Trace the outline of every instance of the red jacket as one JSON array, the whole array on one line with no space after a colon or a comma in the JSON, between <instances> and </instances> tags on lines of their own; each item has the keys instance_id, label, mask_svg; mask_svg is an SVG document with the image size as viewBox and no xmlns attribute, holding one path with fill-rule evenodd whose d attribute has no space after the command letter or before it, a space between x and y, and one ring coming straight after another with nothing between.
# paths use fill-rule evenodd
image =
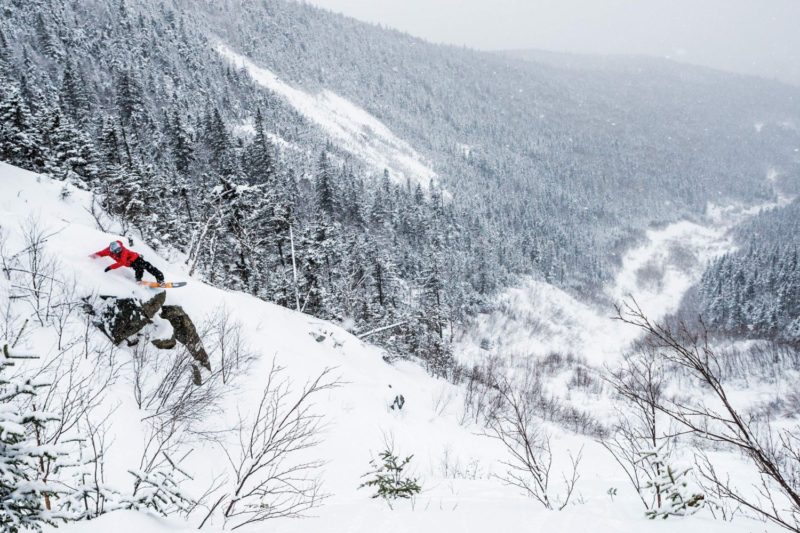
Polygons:
<instances>
[{"instance_id":1,"label":"red jacket","mask_svg":"<svg viewBox=\"0 0 800 533\"><path fill-rule=\"evenodd\" d=\"M95 253L96 256L103 257L108 256L117 261L108 268L110 269L116 269L123 266L130 267L133 262L139 258L139 254L131 250L126 249L123 245L121 241L118 240L117 242L122 248L119 254L112 253L109 247Z\"/></svg>"}]
</instances>

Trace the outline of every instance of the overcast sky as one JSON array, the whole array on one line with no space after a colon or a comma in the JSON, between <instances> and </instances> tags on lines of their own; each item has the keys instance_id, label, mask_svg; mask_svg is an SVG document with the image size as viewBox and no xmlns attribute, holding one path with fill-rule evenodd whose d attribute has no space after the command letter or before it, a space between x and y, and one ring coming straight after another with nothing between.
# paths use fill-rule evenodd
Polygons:
<instances>
[{"instance_id":1,"label":"overcast sky","mask_svg":"<svg viewBox=\"0 0 800 533\"><path fill-rule=\"evenodd\" d=\"M777 79L800 85L800 0L308 0L314 4L367 21L374 22L399 29L434 42L455 44L490 50L534 48L557 51L610 54L618 53L651 55Z\"/></svg>"}]
</instances>

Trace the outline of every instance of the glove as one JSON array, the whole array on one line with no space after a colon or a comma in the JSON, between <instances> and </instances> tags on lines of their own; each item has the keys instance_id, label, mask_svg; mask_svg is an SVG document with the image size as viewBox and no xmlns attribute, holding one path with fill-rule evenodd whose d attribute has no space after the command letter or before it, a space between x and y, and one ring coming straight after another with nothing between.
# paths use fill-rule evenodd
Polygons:
<instances>
[{"instance_id":1,"label":"glove","mask_svg":"<svg viewBox=\"0 0 800 533\"><path fill-rule=\"evenodd\" d=\"M107 273L108 272L111 270L111 266L109 266L105 268L104 271L105 272Z\"/></svg>"},{"instance_id":2,"label":"glove","mask_svg":"<svg viewBox=\"0 0 800 533\"><path fill-rule=\"evenodd\" d=\"M94 253L89 255L90 258L95 259L99 257L98 254Z\"/></svg>"}]
</instances>

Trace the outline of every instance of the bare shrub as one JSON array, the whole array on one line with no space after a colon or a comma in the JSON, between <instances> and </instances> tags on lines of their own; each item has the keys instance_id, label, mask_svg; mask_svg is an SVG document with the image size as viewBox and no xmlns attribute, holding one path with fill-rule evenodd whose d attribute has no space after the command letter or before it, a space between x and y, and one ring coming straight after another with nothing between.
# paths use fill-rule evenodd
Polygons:
<instances>
[{"instance_id":1,"label":"bare shrub","mask_svg":"<svg viewBox=\"0 0 800 533\"><path fill-rule=\"evenodd\" d=\"M647 287L656 290L660 289L662 285L665 272L665 265L655 260L650 260L638 269L635 272L637 284L640 287Z\"/></svg>"},{"instance_id":2,"label":"bare shrub","mask_svg":"<svg viewBox=\"0 0 800 533\"><path fill-rule=\"evenodd\" d=\"M14 290L22 292L21 299L29 305L33 315L42 327L48 324L54 296L60 283L55 277L58 266L54 258L46 253L44 247L48 239L58 233L58 231L51 232L41 226L40 222L33 218L29 218L23 224L21 230L24 240L24 248L12 256L9 262L9 271L21 274L18 284L12 282L11 286Z\"/></svg>"},{"instance_id":3,"label":"bare shrub","mask_svg":"<svg viewBox=\"0 0 800 533\"><path fill-rule=\"evenodd\" d=\"M241 331L241 323L232 319L228 310L221 306L200 326L200 337L204 340L204 344L217 361L222 383L227 383L238 374L245 370L254 358L254 354L244 341Z\"/></svg>"},{"instance_id":4,"label":"bare shrub","mask_svg":"<svg viewBox=\"0 0 800 533\"><path fill-rule=\"evenodd\" d=\"M800 413L800 391L795 391L789 393L786 399L785 410L785 416L797 417Z\"/></svg>"},{"instance_id":5,"label":"bare shrub","mask_svg":"<svg viewBox=\"0 0 800 533\"><path fill-rule=\"evenodd\" d=\"M81 427L83 422L95 416L104 401L108 389L118 378L119 366L108 366L99 358L93 358L85 364L80 352L72 351L64 354L59 354L48 362L36 375L35 379L39 381L47 380L50 384L40 394L30 399L30 410L39 413L51 413L51 423L35 430L34 437L37 445L65 449L75 448L76 444L85 437ZM37 470L37 479L46 484L50 482L57 470L63 466L63 459L55 457L43 456L38 459ZM45 500L45 507L50 511L52 502Z\"/></svg>"},{"instance_id":6,"label":"bare shrub","mask_svg":"<svg viewBox=\"0 0 800 533\"><path fill-rule=\"evenodd\" d=\"M175 432L213 437L214 430L210 432L203 426L213 413L219 413L221 400L230 389L227 385L248 369L256 354L246 345L241 334L241 325L232 319L226 309L219 309L198 326L199 334L208 348L213 370L206 376L201 386L195 385L192 372L194 361L190 353L183 346L170 350L156 350L149 342L140 342L131 349L132 360L134 396L140 409L150 412L145 418L162 433L171 434Z\"/></svg>"},{"instance_id":7,"label":"bare shrub","mask_svg":"<svg viewBox=\"0 0 800 533\"><path fill-rule=\"evenodd\" d=\"M104 426L116 407L107 404L107 391L119 378L120 364L116 347L106 340L99 341L89 317L78 311L91 306L92 296L78 298L75 280L67 281L59 277L59 265L45 250L46 241L58 232L45 231L36 220L30 219L22 225L23 249L10 254L6 240L0 235L0 262L3 268L3 286L0 314L4 334L10 334L13 346L35 336L54 341L52 348L36 371L26 373L25 379L44 384L39 395L27 395L21 400L35 417L49 422L34 426L30 437L37 446L54 452L40 454L36 459L30 481L41 486L57 487L54 497L44 494L44 508L55 516L71 520L92 518L117 509L147 509L168 515L192 503L180 494L176 480L186 476L165 452L176 449L186 425L188 406L203 405L196 390L187 396L175 369L181 366L168 358L147 357L145 342L137 346L133 357L135 396L141 407L149 407L154 412L147 418L149 433L139 467L130 471L133 476L132 490L125 494L109 488L105 481L104 460L107 448ZM149 364L166 372L145 374ZM154 375L162 379L146 380Z\"/></svg>"},{"instance_id":8,"label":"bare shrub","mask_svg":"<svg viewBox=\"0 0 800 533\"><path fill-rule=\"evenodd\" d=\"M503 408L490 422L485 435L500 441L510 456L510 460L501 462L506 468L506 472L496 476L504 482L519 488L546 508L561 510L568 505L579 479L578 469L581 459L581 452L574 456L569 454L571 469L566 473L562 473L563 483L560 492L551 486L551 472L553 461L550 436L535 417L538 400L541 396L540 384L537 379L528 378L515 385L504 379L498 380L497 388L503 401Z\"/></svg>"},{"instance_id":9,"label":"bare shrub","mask_svg":"<svg viewBox=\"0 0 800 533\"><path fill-rule=\"evenodd\" d=\"M531 406L542 420L556 423L571 431L595 437L604 437L608 431L603 424L591 414L567 403L556 397L545 394L541 384L543 376L569 367L567 365L577 364L578 360L571 356L553 352L546 357L544 363L533 359L528 359L525 366L514 371L524 376L529 385L536 383L535 389L537 393L529 397ZM468 370L462 368L459 375L464 392L462 409L459 424L464 425L471 423L486 426L496 419L502 409L505 401L498 385L498 377L506 374L502 360L496 357L491 357L483 364L474 366Z\"/></svg>"},{"instance_id":10,"label":"bare shrub","mask_svg":"<svg viewBox=\"0 0 800 533\"><path fill-rule=\"evenodd\" d=\"M117 509L116 503L119 493L106 484L104 462L109 443L106 438L106 427L107 417L96 423L88 416L84 416L81 422L80 432L85 437L77 441L78 451L74 457L75 467L72 477L64 482L67 495L60 503L60 507L76 520L93 519L103 514Z\"/></svg>"},{"instance_id":11,"label":"bare shrub","mask_svg":"<svg viewBox=\"0 0 800 533\"><path fill-rule=\"evenodd\" d=\"M698 333L692 332L682 323L675 328L651 322L634 301L617 310L617 319L640 328L648 334L649 341L658 348L668 361L684 369L708 390L715 403L712 407L701 401L666 400L658 404L658 410L666 414L685 429L710 442L721 443L741 452L758 471L760 482L755 491L743 491L728 478L720 475L711 462L701 461L698 465L698 473L704 485L723 497L734 501L743 508L790 531L800 532L800 428L776 429L766 419L759 423L742 415L734 406L722 382L719 358L709 346L707 333L704 328Z\"/></svg>"},{"instance_id":12,"label":"bare shrub","mask_svg":"<svg viewBox=\"0 0 800 533\"><path fill-rule=\"evenodd\" d=\"M148 343L140 342L131 350L134 375L134 396L141 409L147 412L145 420L164 419L166 423L189 430L200 424L219 409L219 400L224 391L214 382L222 380L207 379L201 386L195 385L192 378L193 359L187 350L182 347L167 351L157 350Z\"/></svg>"},{"instance_id":13,"label":"bare shrub","mask_svg":"<svg viewBox=\"0 0 800 533\"><path fill-rule=\"evenodd\" d=\"M432 410L436 416L443 416L448 411L453 400L456 394L452 387L448 385L442 385L438 390L432 394L431 405Z\"/></svg>"},{"instance_id":14,"label":"bare shrub","mask_svg":"<svg viewBox=\"0 0 800 533\"><path fill-rule=\"evenodd\" d=\"M472 458L466 462L462 461L461 457L454 453L451 447L446 446L443 450L438 466L439 474L446 479L463 479L474 480L484 478L485 474L478 459Z\"/></svg>"},{"instance_id":15,"label":"bare shrub","mask_svg":"<svg viewBox=\"0 0 800 533\"><path fill-rule=\"evenodd\" d=\"M282 376L282 369L273 363L258 406L251 417L240 417L237 446L232 447L222 444L222 448L231 469L232 482L215 501L200 524L201 528L216 515L232 529L278 517L300 517L320 503L327 496L322 493L319 471L323 463L318 460L301 459L302 452L318 445L322 416L314 412L313 400L321 392L338 386L338 382L329 378L333 369L327 369L305 384L299 394L293 394L290 380Z\"/></svg>"},{"instance_id":16,"label":"bare shrub","mask_svg":"<svg viewBox=\"0 0 800 533\"><path fill-rule=\"evenodd\" d=\"M555 423L572 432L598 438L602 438L606 436L608 431L606 427L595 417L590 413L567 403L556 397L542 394L535 405L538 410L537 412L543 420Z\"/></svg>"},{"instance_id":17,"label":"bare shrub","mask_svg":"<svg viewBox=\"0 0 800 533\"><path fill-rule=\"evenodd\" d=\"M582 365L574 366L572 375L568 384L569 389L585 390L588 394L599 395L605 393L604 380L598 379L596 370Z\"/></svg>"},{"instance_id":18,"label":"bare shrub","mask_svg":"<svg viewBox=\"0 0 800 533\"><path fill-rule=\"evenodd\" d=\"M661 508L663 504L662 498L661 481L671 461L675 446L675 429L669 425L669 419L660 412L659 407L664 400L667 382L664 361L657 349L641 341L625 358L620 367L614 370L609 370L607 380L625 403L623 408L619 410L619 420L610 438L602 441L603 446L609 451L625 473L647 511Z\"/></svg>"},{"instance_id":19,"label":"bare shrub","mask_svg":"<svg viewBox=\"0 0 800 533\"><path fill-rule=\"evenodd\" d=\"M755 379L774 383L783 378L787 371L800 371L800 350L791 346L771 341L757 341L742 348L734 347L715 350L715 354L718 376L721 382L725 382L738 379L748 383Z\"/></svg>"},{"instance_id":20,"label":"bare shrub","mask_svg":"<svg viewBox=\"0 0 800 533\"><path fill-rule=\"evenodd\" d=\"M468 369L461 368L459 372L459 381L463 386L464 393L461 414L459 422L462 426L470 423L483 424L495 417L502 401L494 382L494 375L499 372L501 362L499 358L493 357L487 359L483 365L475 365Z\"/></svg>"},{"instance_id":21,"label":"bare shrub","mask_svg":"<svg viewBox=\"0 0 800 533\"><path fill-rule=\"evenodd\" d=\"M114 406L105 406L107 389L118 379L120 366L115 347L109 343L95 341L92 329L87 326L85 317L79 311L82 303L77 296L74 280L68 282L58 277L58 265L45 251L45 243L55 232L47 233L35 219L28 219L21 228L25 247L14 253L10 253L6 241L0 236L0 262L3 266L4 281L8 288L1 303L4 333L12 338L12 348L34 336L54 341L51 350L42 359L38 369L26 371L26 379L48 384L36 396L27 396L22 401L30 411L48 419L48 424L35 427L32 436L37 445L79 457L66 462L62 456L44 454L38 458L33 478L36 482L59 487L60 497L57 503L46 497L44 503L47 511L73 513L85 516L89 505L83 505L83 511L75 511L71 496L75 492L83 493L85 487L74 475L98 457L88 452L86 431L101 424L94 420L106 418Z\"/></svg>"}]
</instances>

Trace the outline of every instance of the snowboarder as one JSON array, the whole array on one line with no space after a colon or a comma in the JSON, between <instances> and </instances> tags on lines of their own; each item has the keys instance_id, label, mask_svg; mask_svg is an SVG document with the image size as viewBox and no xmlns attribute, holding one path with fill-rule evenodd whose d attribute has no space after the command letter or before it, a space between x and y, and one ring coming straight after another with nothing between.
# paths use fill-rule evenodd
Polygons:
<instances>
[{"instance_id":1,"label":"snowboarder","mask_svg":"<svg viewBox=\"0 0 800 533\"><path fill-rule=\"evenodd\" d=\"M163 273L145 260L143 256L131 250L126 249L123 245L121 241L117 240L110 243L108 247L91 255L92 258L104 257L109 256L117 262L105 268L105 272L124 266L134 269L136 282L140 282L145 270L156 278L156 282L163 285L164 279Z\"/></svg>"}]
</instances>

